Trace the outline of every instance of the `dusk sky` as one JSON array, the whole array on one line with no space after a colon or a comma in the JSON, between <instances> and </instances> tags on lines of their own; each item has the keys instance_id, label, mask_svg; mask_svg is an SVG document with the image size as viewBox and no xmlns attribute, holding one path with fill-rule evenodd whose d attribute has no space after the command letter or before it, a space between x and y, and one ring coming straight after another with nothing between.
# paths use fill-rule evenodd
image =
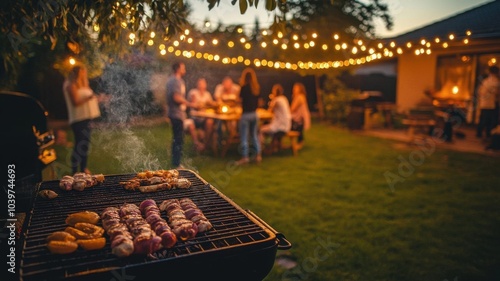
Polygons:
<instances>
[{"instance_id":1,"label":"dusk sky","mask_svg":"<svg viewBox=\"0 0 500 281\"><path fill-rule=\"evenodd\" d=\"M426 25L446 18L456 14L492 1L493 0L390 0L383 1L389 4L390 9L394 22L393 30L387 31L384 26L377 24L377 35L381 37L390 37L401 34ZM207 19L216 24L220 22L227 24L246 24L250 29L258 16L262 28L266 27L272 22L274 14L266 11L264 8L264 0L260 1L258 10L251 6L244 15L240 15L238 6L232 6L229 0L222 0L219 6L214 8L212 11L208 11L208 3L204 0L189 0L193 7L192 21L199 26Z\"/></svg>"}]
</instances>

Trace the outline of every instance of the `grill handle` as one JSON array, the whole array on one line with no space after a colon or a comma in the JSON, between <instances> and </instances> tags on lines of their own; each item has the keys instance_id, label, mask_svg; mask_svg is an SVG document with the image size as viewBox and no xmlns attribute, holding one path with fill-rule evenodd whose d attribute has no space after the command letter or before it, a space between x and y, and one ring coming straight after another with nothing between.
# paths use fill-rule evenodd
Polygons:
<instances>
[{"instance_id":1,"label":"grill handle","mask_svg":"<svg viewBox=\"0 0 500 281\"><path fill-rule=\"evenodd\" d=\"M282 250L287 250L291 248L292 246L291 242L289 242L283 234L277 231L268 224L253 212L251 210L247 209L246 210L247 214L249 215L267 228L272 232L274 233L278 241L277 249Z\"/></svg>"}]
</instances>

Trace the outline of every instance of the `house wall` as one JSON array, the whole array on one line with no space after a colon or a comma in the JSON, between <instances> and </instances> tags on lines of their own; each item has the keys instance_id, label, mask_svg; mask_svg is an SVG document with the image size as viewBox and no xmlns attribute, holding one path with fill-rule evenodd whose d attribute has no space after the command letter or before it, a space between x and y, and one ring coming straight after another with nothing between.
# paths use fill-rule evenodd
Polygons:
<instances>
[{"instance_id":1,"label":"house wall","mask_svg":"<svg viewBox=\"0 0 500 281\"><path fill-rule=\"evenodd\" d=\"M407 113L409 109L413 108L422 101L431 102L424 94L424 90L430 90L434 89L436 73L436 68L437 56L434 54L418 56L412 53L406 53L408 54L403 54L398 57L398 71L396 95L396 99L397 111L400 113Z\"/></svg>"}]
</instances>

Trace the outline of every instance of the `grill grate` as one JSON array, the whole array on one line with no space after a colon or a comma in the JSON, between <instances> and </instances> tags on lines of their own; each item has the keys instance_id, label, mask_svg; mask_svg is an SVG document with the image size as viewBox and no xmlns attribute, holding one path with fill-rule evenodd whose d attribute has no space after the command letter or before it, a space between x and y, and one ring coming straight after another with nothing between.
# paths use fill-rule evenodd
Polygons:
<instances>
[{"instance_id":1,"label":"grill grate","mask_svg":"<svg viewBox=\"0 0 500 281\"><path fill-rule=\"evenodd\" d=\"M195 173L188 170L181 170L180 175L187 178L193 183L189 189L176 189L144 194L139 192L125 190L119 185L120 181L132 178L134 174L116 175L106 176L104 183L81 192L75 191L64 192L59 189L58 185L59 181L48 181L40 183L39 190L48 189L55 191L60 195L55 199L49 201L36 197L24 231L24 244L20 267L20 280L55 280L75 276L87 275L97 272L105 272L121 268L161 262L168 262L176 259L235 250L240 252L246 249L255 250L255 247L268 247L276 244L276 236L256 220L250 218L247 213L216 189L202 179ZM135 255L125 258L118 258L111 254L110 240L102 250L86 251L79 249L74 253L66 255L59 255L51 254L46 247L45 239L50 233L66 228L65 221L68 214L75 212L87 210L96 212L100 214L104 208L111 206L119 206L125 203L131 203L138 204L148 198L154 199L159 205L165 199L189 197L203 212L213 225L213 229L205 233L199 234L193 239L177 243L173 248L160 250L149 257Z\"/></svg>"}]
</instances>

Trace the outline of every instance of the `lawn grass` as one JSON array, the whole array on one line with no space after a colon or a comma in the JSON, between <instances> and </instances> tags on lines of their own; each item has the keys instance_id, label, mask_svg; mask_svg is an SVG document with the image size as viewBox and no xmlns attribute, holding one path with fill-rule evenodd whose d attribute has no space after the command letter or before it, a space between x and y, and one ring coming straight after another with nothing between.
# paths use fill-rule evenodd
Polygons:
<instances>
[{"instance_id":1,"label":"lawn grass","mask_svg":"<svg viewBox=\"0 0 500 281\"><path fill-rule=\"evenodd\" d=\"M427 155L415 146L398 145L392 141L353 134L346 130L318 122L306 133L306 144L297 157L293 157L291 151L283 151L276 155L265 157L261 164L236 167L231 162L238 159L237 152L230 152L225 158L193 154L190 139L186 138L185 166L192 169L242 207L253 211L277 230L283 233L293 245L292 249L278 252L278 256L286 256L295 261L297 266L288 270L276 265L265 280L273 280L499 280L500 256L500 172L500 159L476 154L456 152L438 148ZM112 126L94 132L88 167L95 173L113 174L134 172L143 169L170 168L170 128L165 124L122 129ZM70 148L58 146L56 169L58 177L69 173L67 162ZM400 179L391 189L385 177L388 171ZM497 279L490 279L495 272Z\"/></svg>"}]
</instances>

